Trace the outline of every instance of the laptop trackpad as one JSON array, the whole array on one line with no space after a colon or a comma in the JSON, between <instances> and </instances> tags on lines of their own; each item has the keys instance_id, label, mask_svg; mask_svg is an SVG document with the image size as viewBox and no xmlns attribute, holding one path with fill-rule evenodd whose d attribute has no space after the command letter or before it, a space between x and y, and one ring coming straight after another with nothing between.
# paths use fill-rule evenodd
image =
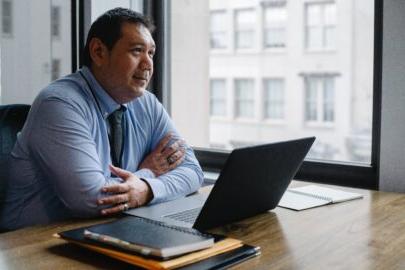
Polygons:
<instances>
[{"instance_id":1,"label":"laptop trackpad","mask_svg":"<svg viewBox=\"0 0 405 270\"><path fill-rule=\"evenodd\" d=\"M126 211L125 214L156 220L172 223L166 217L174 214L180 212L197 208L201 208L204 204L209 194L203 194L199 193L194 195L163 203L136 208Z\"/></svg>"}]
</instances>

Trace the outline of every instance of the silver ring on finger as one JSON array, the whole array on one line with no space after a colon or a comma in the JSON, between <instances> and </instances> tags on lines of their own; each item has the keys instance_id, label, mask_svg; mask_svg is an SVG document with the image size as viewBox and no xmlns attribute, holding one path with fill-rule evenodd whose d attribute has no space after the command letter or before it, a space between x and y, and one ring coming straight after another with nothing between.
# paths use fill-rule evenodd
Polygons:
<instances>
[{"instance_id":1,"label":"silver ring on finger","mask_svg":"<svg viewBox=\"0 0 405 270\"><path fill-rule=\"evenodd\" d=\"M126 211L130 208L129 207L128 203L124 203L123 206L123 211Z\"/></svg>"},{"instance_id":2,"label":"silver ring on finger","mask_svg":"<svg viewBox=\"0 0 405 270\"><path fill-rule=\"evenodd\" d=\"M167 159L168 164L170 165L174 163L176 162L174 161L176 161L174 156L169 156Z\"/></svg>"}]
</instances>

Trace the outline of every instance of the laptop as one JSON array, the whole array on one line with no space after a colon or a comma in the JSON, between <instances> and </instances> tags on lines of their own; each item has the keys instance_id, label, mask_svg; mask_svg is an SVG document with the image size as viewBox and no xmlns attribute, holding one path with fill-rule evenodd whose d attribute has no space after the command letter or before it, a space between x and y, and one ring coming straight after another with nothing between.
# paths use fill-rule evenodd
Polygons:
<instances>
[{"instance_id":1,"label":"laptop","mask_svg":"<svg viewBox=\"0 0 405 270\"><path fill-rule=\"evenodd\" d=\"M201 230L205 230L237 221L268 211L276 207L285 191L298 170L316 137L309 137L300 139L241 148L233 150L229 156L214 186L209 194L198 193L190 196L175 200L128 210L126 214L164 222L173 225Z\"/></svg>"}]
</instances>

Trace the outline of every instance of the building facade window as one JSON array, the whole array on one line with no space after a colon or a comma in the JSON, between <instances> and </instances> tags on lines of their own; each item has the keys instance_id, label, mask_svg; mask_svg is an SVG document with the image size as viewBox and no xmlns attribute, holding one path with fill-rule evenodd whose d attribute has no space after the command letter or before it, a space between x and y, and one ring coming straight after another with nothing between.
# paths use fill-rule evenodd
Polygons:
<instances>
[{"instance_id":1,"label":"building facade window","mask_svg":"<svg viewBox=\"0 0 405 270\"><path fill-rule=\"evenodd\" d=\"M309 76L305 78L305 119L307 123L333 123L335 119L335 78L332 76Z\"/></svg>"},{"instance_id":2,"label":"building facade window","mask_svg":"<svg viewBox=\"0 0 405 270\"><path fill-rule=\"evenodd\" d=\"M225 79L211 79L210 84L210 115L213 116L225 116L226 114L226 83Z\"/></svg>"},{"instance_id":3,"label":"building facade window","mask_svg":"<svg viewBox=\"0 0 405 270\"><path fill-rule=\"evenodd\" d=\"M265 79L263 87L264 93L264 118L267 119L282 120L284 117L284 79Z\"/></svg>"},{"instance_id":4,"label":"building facade window","mask_svg":"<svg viewBox=\"0 0 405 270\"><path fill-rule=\"evenodd\" d=\"M61 63L60 59L52 59L51 74L51 80L53 81L59 78L61 74Z\"/></svg>"},{"instance_id":5,"label":"building facade window","mask_svg":"<svg viewBox=\"0 0 405 270\"><path fill-rule=\"evenodd\" d=\"M2 3L2 31L3 35L8 36L12 35L13 30L13 26L12 17L13 19L12 13L13 15L12 1L10 0L3 0Z\"/></svg>"},{"instance_id":6,"label":"building facade window","mask_svg":"<svg viewBox=\"0 0 405 270\"><path fill-rule=\"evenodd\" d=\"M254 118L254 79L236 79L235 82L235 117L240 118Z\"/></svg>"},{"instance_id":7,"label":"building facade window","mask_svg":"<svg viewBox=\"0 0 405 270\"><path fill-rule=\"evenodd\" d=\"M271 2L264 6L264 34L263 32L264 38L264 48L281 48L286 47L286 34L287 16L286 1L278 1L276 2Z\"/></svg>"},{"instance_id":8,"label":"building facade window","mask_svg":"<svg viewBox=\"0 0 405 270\"><path fill-rule=\"evenodd\" d=\"M254 9L241 9L235 11L235 48L240 49L246 49L253 48L254 44L255 36L255 29L256 15Z\"/></svg>"},{"instance_id":9,"label":"building facade window","mask_svg":"<svg viewBox=\"0 0 405 270\"><path fill-rule=\"evenodd\" d=\"M211 12L210 13L210 48L213 49L224 49L228 47L228 40L227 13L224 11L213 11Z\"/></svg>"},{"instance_id":10,"label":"building facade window","mask_svg":"<svg viewBox=\"0 0 405 270\"><path fill-rule=\"evenodd\" d=\"M317 2L315 3L308 3L305 8L305 22L306 48L311 50L328 49L336 49L336 37L335 39L336 31L336 4L333 2Z\"/></svg>"},{"instance_id":11,"label":"building facade window","mask_svg":"<svg viewBox=\"0 0 405 270\"><path fill-rule=\"evenodd\" d=\"M52 38L60 38L61 30L60 31L61 23L61 11L59 6L52 6L51 9L51 34Z\"/></svg>"}]
</instances>

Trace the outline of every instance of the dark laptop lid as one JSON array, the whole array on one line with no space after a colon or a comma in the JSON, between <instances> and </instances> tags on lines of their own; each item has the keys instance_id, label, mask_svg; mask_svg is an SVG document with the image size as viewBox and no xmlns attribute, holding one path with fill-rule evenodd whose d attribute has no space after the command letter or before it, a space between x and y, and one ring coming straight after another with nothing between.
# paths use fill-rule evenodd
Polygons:
<instances>
[{"instance_id":1,"label":"dark laptop lid","mask_svg":"<svg viewBox=\"0 0 405 270\"><path fill-rule=\"evenodd\" d=\"M221 173L197 219L193 227L200 230L208 229L256 215L276 207L282 196L285 191L298 170L316 137L310 137L301 139L242 148L233 150L229 156Z\"/></svg>"}]
</instances>

